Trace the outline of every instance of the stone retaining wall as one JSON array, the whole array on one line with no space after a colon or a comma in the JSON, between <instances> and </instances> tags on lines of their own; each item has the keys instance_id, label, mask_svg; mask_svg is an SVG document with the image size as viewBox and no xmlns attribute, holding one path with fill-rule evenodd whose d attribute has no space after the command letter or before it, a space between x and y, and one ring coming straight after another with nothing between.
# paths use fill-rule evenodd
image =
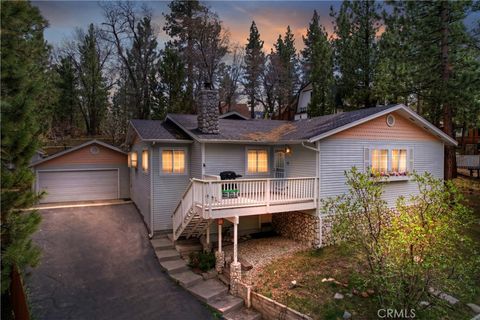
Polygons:
<instances>
[{"instance_id":1,"label":"stone retaining wall","mask_svg":"<svg viewBox=\"0 0 480 320\"><path fill-rule=\"evenodd\" d=\"M275 230L281 235L287 238L299 241L306 244L311 247L316 248L320 247L322 243L320 232L320 219L312 213L312 214L297 211L293 212L286 212L276 213L272 215L272 224Z\"/></svg>"},{"instance_id":2,"label":"stone retaining wall","mask_svg":"<svg viewBox=\"0 0 480 320\"><path fill-rule=\"evenodd\" d=\"M255 292L252 292L250 286L240 282L238 284L237 296L244 299L245 303L247 307L251 307L262 315L262 319L269 320L275 320L279 319L286 320L311 320L312 318L275 301L260 294Z\"/></svg>"},{"instance_id":3,"label":"stone retaining wall","mask_svg":"<svg viewBox=\"0 0 480 320\"><path fill-rule=\"evenodd\" d=\"M320 233L321 241L321 247L332 245L335 243L333 238L332 235L331 228L332 230L333 216L331 215L321 215L319 219L320 221L321 229L320 227L321 235Z\"/></svg>"}]
</instances>

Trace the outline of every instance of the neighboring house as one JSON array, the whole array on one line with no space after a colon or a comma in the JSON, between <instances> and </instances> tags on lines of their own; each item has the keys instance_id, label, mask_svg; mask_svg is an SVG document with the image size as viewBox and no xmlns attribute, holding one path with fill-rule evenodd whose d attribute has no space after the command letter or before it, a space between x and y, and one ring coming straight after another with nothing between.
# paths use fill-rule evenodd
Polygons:
<instances>
[{"instance_id":1,"label":"neighboring house","mask_svg":"<svg viewBox=\"0 0 480 320\"><path fill-rule=\"evenodd\" d=\"M36 192L46 191L46 195L41 199L40 203L99 200L122 199L130 198L129 189L129 177L127 163L127 153L113 146L97 140L92 140L48 157L38 159L30 165L34 171L36 177L34 188Z\"/></svg>"},{"instance_id":2,"label":"neighboring house","mask_svg":"<svg viewBox=\"0 0 480 320\"><path fill-rule=\"evenodd\" d=\"M308 118L308 114L307 112L308 108L308 104L310 103L312 92L312 84L310 83L303 87L300 91L300 92L298 96L297 105L296 111L294 116L294 120L306 119Z\"/></svg>"},{"instance_id":3,"label":"neighboring house","mask_svg":"<svg viewBox=\"0 0 480 320\"><path fill-rule=\"evenodd\" d=\"M417 189L409 174L414 171L431 173L438 178L443 178L444 145L456 145L457 142L404 105L393 105L360 110L295 121L224 119L219 117L215 91L203 90L200 97L199 115L168 114L164 121L146 120L131 120L127 136L127 143L130 147L130 164L131 198L135 202L151 232L173 232L174 238L209 236L210 224L215 221L219 225L210 231L222 234L222 228L232 229L235 248L239 234L258 231L263 223L270 221L281 234L303 241L313 246L320 246L325 243L324 234L327 227L325 212L321 212L320 200L346 192L344 172L354 166L364 171L371 169L390 176L385 183L385 198L392 206L397 196L415 193ZM220 180L220 172L232 171L241 176L234 181Z\"/></svg>"},{"instance_id":4,"label":"neighboring house","mask_svg":"<svg viewBox=\"0 0 480 320\"><path fill-rule=\"evenodd\" d=\"M230 106L228 104L222 103L220 105L220 113L222 116L233 113L241 115L242 117L246 119L250 119L251 117L251 113L249 108L247 104L243 103L234 104Z\"/></svg>"},{"instance_id":5,"label":"neighboring house","mask_svg":"<svg viewBox=\"0 0 480 320\"><path fill-rule=\"evenodd\" d=\"M480 148L480 128L470 128L472 129L467 129L465 133L462 135L462 130L459 130L456 135L457 143L458 141L459 147L460 147L464 150L465 154L472 155L474 155L479 154Z\"/></svg>"}]
</instances>

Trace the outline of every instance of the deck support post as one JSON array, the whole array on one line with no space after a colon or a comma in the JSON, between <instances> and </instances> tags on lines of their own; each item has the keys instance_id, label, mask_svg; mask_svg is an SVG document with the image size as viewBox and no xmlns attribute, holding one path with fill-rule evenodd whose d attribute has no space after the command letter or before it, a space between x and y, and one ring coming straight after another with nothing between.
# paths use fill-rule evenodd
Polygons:
<instances>
[{"instance_id":1,"label":"deck support post","mask_svg":"<svg viewBox=\"0 0 480 320\"><path fill-rule=\"evenodd\" d=\"M233 223L234 229L233 242L233 261L230 265L230 294L237 295L238 284L241 280L241 265L238 261L238 229L239 217L235 215Z\"/></svg>"},{"instance_id":2,"label":"deck support post","mask_svg":"<svg viewBox=\"0 0 480 320\"><path fill-rule=\"evenodd\" d=\"M203 246L203 251L206 252L211 252L212 250L212 248L210 236L210 223L208 223L205 232L205 243L202 242Z\"/></svg>"},{"instance_id":3,"label":"deck support post","mask_svg":"<svg viewBox=\"0 0 480 320\"><path fill-rule=\"evenodd\" d=\"M222 230L223 220L221 219L217 219L218 231L218 249L215 253L216 262L215 263L215 268L218 273L222 273L225 263L225 255L223 251L222 250Z\"/></svg>"}]
</instances>

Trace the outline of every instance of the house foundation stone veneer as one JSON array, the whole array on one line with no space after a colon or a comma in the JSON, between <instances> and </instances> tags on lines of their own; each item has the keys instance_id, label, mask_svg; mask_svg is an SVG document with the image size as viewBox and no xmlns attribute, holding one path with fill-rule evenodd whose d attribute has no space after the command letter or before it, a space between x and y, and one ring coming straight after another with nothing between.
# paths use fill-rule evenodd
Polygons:
<instances>
[{"instance_id":1,"label":"house foundation stone veneer","mask_svg":"<svg viewBox=\"0 0 480 320\"><path fill-rule=\"evenodd\" d=\"M215 267L216 271L220 274L224 272L223 271L225 263L225 253L222 251L215 251Z\"/></svg>"},{"instance_id":2,"label":"house foundation stone veneer","mask_svg":"<svg viewBox=\"0 0 480 320\"><path fill-rule=\"evenodd\" d=\"M241 263L239 262L232 262L230 265L230 293L233 295L237 295L238 285L241 280Z\"/></svg>"},{"instance_id":3,"label":"house foundation stone veneer","mask_svg":"<svg viewBox=\"0 0 480 320\"><path fill-rule=\"evenodd\" d=\"M275 230L281 235L287 238L299 241L311 247L316 248L320 247L322 243L320 237L320 219L313 213L307 213L295 211L296 212L288 212L276 213L272 215L272 224Z\"/></svg>"},{"instance_id":4,"label":"house foundation stone veneer","mask_svg":"<svg viewBox=\"0 0 480 320\"><path fill-rule=\"evenodd\" d=\"M333 215L321 215L320 217L321 233L321 247L332 245L334 244L334 240L332 236Z\"/></svg>"},{"instance_id":5,"label":"house foundation stone veneer","mask_svg":"<svg viewBox=\"0 0 480 320\"><path fill-rule=\"evenodd\" d=\"M198 123L198 128L202 133L209 134L219 134L219 116L218 95L218 91L214 90L203 89L201 90L199 100L198 115L197 119Z\"/></svg>"}]
</instances>

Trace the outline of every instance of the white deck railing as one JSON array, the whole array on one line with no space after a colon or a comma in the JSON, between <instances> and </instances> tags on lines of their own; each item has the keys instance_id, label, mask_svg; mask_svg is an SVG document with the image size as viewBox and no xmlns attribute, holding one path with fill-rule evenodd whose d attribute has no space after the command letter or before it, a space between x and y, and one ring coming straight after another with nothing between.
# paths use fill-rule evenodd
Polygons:
<instances>
[{"instance_id":1,"label":"white deck railing","mask_svg":"<svg viewBox=\"0 0 480 320\"><path fill-rule=\"evenodd\" d=\"M268 207L282 204L299 202L316 201L317 186L315 177L300 177L298 178L247 179L229 180L210 180L192 179L180 202L174 212L173 217L173 228L175 232L188 224L187 217L193 210L201 210L201 214L204 219L208 219L215 218L215 210L233 208L238 208L254 206L264 206Z\"/></svg>"}]
</instances>

